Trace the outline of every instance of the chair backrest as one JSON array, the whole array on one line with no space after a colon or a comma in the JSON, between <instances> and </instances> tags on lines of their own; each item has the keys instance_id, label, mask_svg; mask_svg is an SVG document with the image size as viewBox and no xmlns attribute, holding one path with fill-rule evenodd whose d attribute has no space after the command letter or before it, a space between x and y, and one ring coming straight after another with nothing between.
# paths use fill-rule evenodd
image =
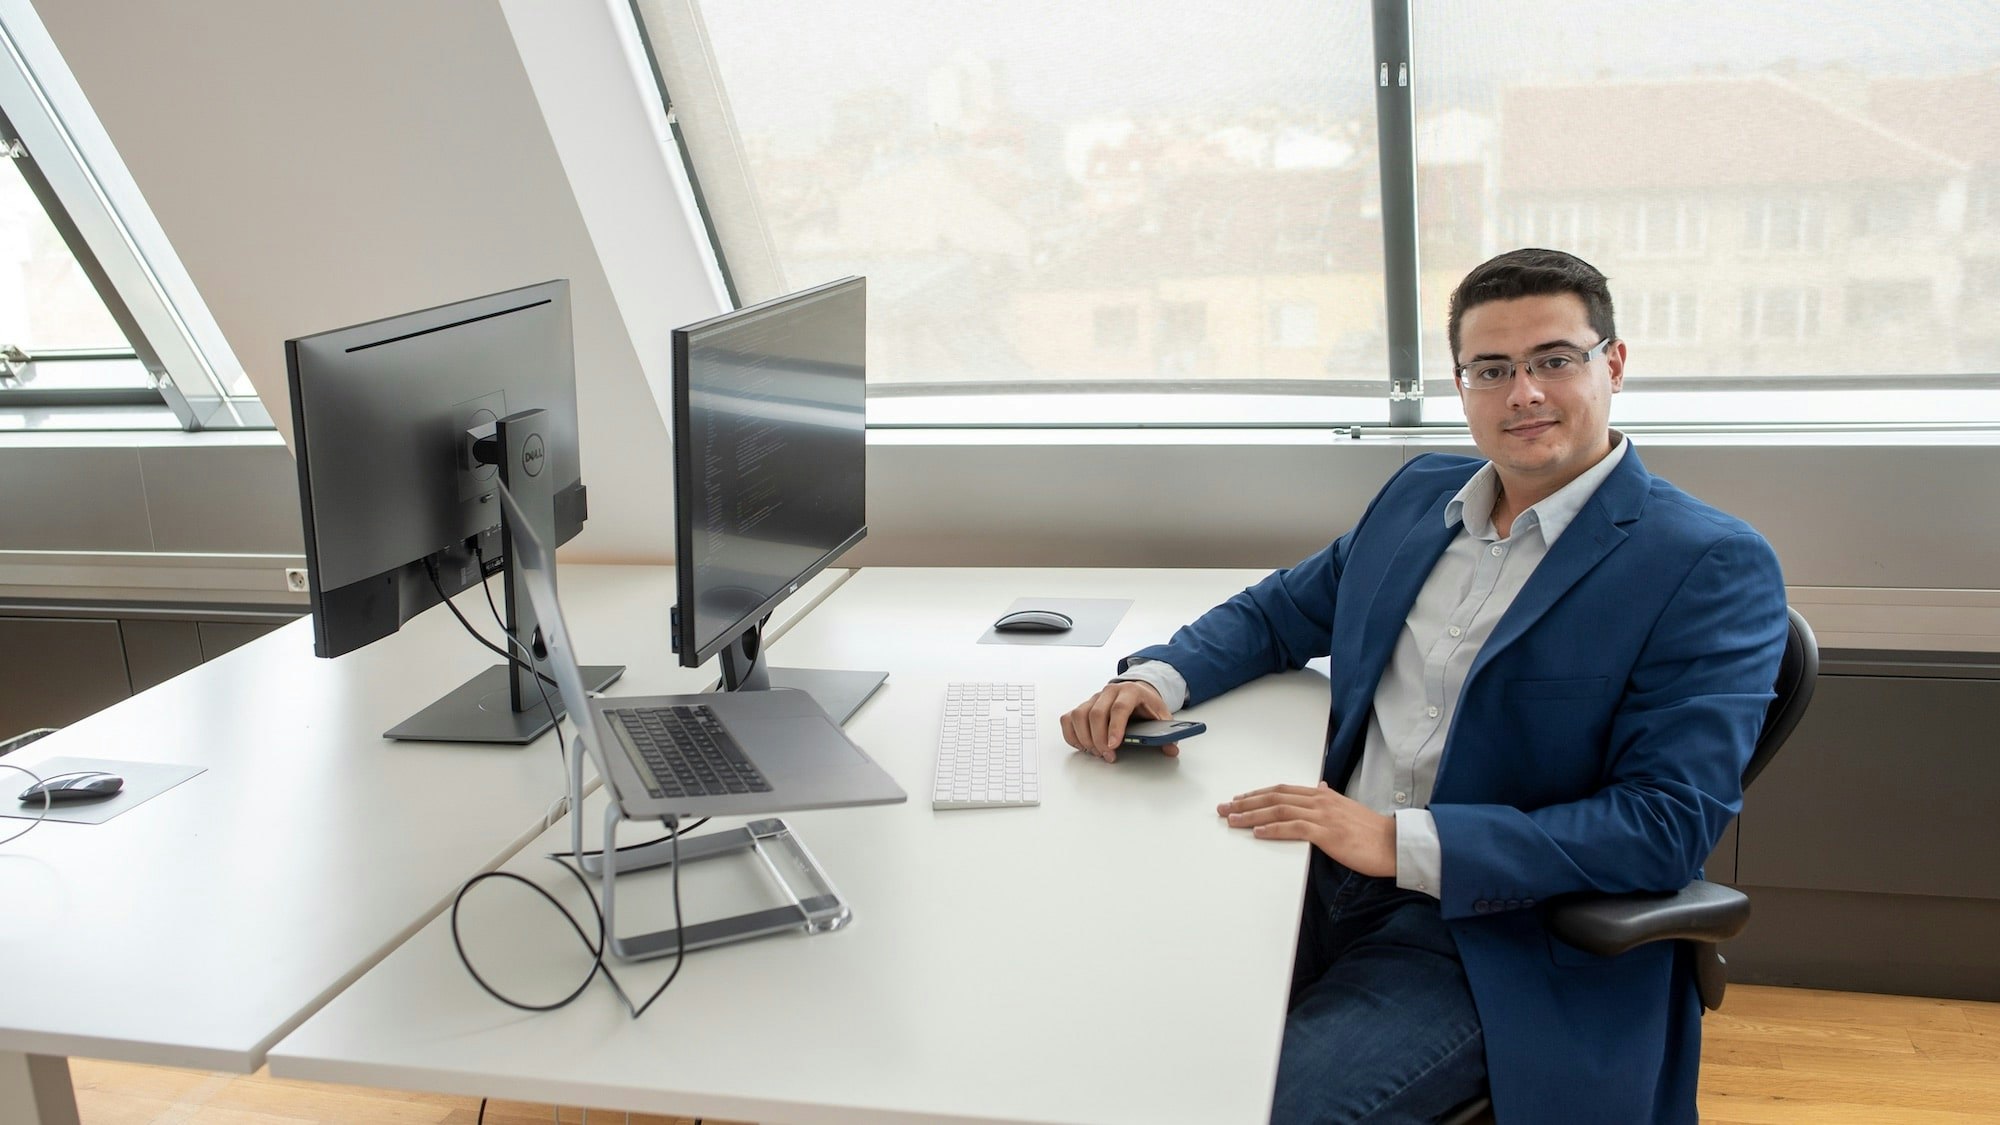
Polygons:
<instances>
[{"instance_id":1,"label":"chair backrest","mask_svg":"<svg viewBox=\"0 0 2000 1125\"><path fill-rule=\"evenodd\" d=\"M1745 789L1770 762L1798 724L1813 696L1819 669L1819 655L1815 635L1806 620L1796 609L1788 607L1788 636L1775 685L1775 697L1769 706L1757 744L1742 779Z\"/></svg>"}]
</instances>

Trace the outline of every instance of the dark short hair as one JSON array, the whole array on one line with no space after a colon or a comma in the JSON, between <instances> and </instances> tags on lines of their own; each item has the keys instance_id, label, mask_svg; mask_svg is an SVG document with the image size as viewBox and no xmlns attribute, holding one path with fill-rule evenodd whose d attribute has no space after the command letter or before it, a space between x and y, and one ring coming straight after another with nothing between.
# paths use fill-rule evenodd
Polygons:
<instances>
[{"instance_id":1,"label":"dark short hair","mask_svg":"<svg viewBox=\"0 0 2000 1125\"><path fill-rule=\"evenodd\" d=\"M1591 264L1563 251L1538 248L1522 248L1503 253L1474 268L1450 295L1448 322L1448 338L1454 366L1458 362L1461 322L1465 313L1476 306L1495 301L1573 292L1583 301L1591 327L1602 339L1615 336L1614 311L1607 278Z\"/></svg>"}]
</instances>

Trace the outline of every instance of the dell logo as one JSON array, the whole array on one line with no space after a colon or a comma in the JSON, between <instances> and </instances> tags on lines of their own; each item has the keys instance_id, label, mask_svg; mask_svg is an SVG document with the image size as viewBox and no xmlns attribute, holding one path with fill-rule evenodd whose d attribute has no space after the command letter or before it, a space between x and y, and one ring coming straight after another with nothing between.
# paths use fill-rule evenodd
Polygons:
<instances>
[{"instance_id":1,"label":"dell logo","mask_svg":"<svg viewBox=\"0 0 2000 1125\"><path fill-rule=\"evenodd\" d=\"M524 473L530 477L539 475L544 465L546 454L544 443L539 434L531 434L524 443L521 456L521 466Z\"/></svg>"}]
</instances>

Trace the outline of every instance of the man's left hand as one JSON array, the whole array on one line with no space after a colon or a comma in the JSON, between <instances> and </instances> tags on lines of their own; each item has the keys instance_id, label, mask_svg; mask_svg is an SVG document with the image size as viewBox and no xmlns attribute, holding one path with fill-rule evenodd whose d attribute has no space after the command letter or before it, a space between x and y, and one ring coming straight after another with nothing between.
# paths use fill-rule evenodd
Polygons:
<instances>
[{"instance_id":1,"label":"man's left hand","mask_svg":"<svg viewBox=\"0 0 2000 1125\"><path fill-rule=\"evenodd\" d=\"M1231 827L1249 828L1261 839L1305 839L1350 870L1365 876L1392 877L1397 873L1395 818L1376 812L1334 790L1323 780L1316 788L1294 785L1278 785L1246 793L1216 807Z\"/></svg>"}]
</instances>

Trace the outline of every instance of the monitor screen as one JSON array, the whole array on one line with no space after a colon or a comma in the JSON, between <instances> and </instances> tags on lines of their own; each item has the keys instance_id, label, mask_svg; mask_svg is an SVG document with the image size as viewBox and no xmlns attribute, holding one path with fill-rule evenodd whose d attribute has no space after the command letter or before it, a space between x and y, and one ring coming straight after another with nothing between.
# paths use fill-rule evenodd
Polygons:
<instances>
[{"instance_id":1,"label":"monitor screen","mask_svg":"<svg viewBox=\"0 0 2000 1125\"><path fill-rule=\"evenodd\" d=\"M387 636L412 617L501 569L500 509L494 494L499 470L473 456L468 430L520 411L540 408L555 507L554 532L558 542L574 537L583 521L568 283L558 280L287 341L286 348L316 654L332 658Z\"/></svg>"},{"instance_id":2,"label":"monitor screen","mask_svg":"<svg viewBox=\"0 0 2000 1125\"><path fill-rule=\"evenodd\" d=\"M674 332L673 390L679 597L675 640L681 663L692 668L756 629L777 604L865 536L865 278L848 278L710 319Z\"/></svg>"}]
</instances>

